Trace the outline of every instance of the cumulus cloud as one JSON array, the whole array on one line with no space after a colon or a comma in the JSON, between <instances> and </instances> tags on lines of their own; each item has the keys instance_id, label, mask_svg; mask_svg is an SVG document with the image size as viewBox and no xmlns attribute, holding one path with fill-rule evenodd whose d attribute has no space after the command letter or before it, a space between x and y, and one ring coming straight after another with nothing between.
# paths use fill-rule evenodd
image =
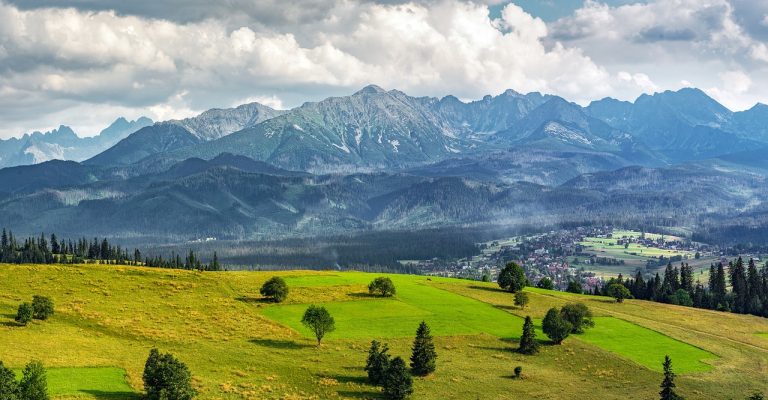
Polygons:
<instances>
[{"instance_id":1,"label":"cumulus cloud","mask_svg":"<svg viewBox=\"0 0 768 400\"><path fill-rule=\"evenodd\" d=\"M145 114L157 120L186 117L210 108L257 101L282 109L332 95L348 94L369 83L418 95L440 96L450 94L469 99L510 89L554 93L580 103L607 96L630 99L642 93L679 87L682 80L706 88L734 106L768 91L757 79L740 92L726 88L719 76L742 82L724 73L737 70L749 78L768 66L768 47L759 39L765 13L745 0L683 0L657 1L614 7L592 0L569 16L548 24L512 3L496 0L309 0L295 3L278 0L185 1L35 0L0 2L0 121L0 137L69 123L83 131L92 130L99 120L105 125L119 115ZM94 109L86 119L82 113Z\"/></svg>"}]
</instances>

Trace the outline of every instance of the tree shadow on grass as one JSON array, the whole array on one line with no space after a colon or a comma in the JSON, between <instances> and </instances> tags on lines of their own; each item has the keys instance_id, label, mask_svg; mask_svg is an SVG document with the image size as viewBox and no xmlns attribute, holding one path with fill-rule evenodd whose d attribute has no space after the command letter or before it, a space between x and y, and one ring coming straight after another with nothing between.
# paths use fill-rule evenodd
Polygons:
<instances>
[{"instance_id":1,"label":"tree shadow on grass","mask_svg":"<svg viewBox=\"0 0 768 400\"><path fill-rule=\"evenodd\" d=\"M351 297L362 298L369 298L373 299L374 298L393 298L392 296L388 297L372 294L365 292L359 292L357 293L348 293L347 295Z\"/></svg>"},{"instance_id":2,"label":"tree shadow on grass","mask_svg":"<svg viewBox=\"0 0 768 400\"><path fill-rule=\"evenodd\" d=\"M379 392L357 391L342 390L337 392L340 397L344 398L367 399L384 399L383 394Z\"/></svg>"},{"instance_id":3,"label":"tree shadow on grass","mask_svg":"<svg viewBox=\"0 0 768 400\"><path fill-rule=\"evenodd\" d=\"M130 392L110 392L98 390L80 390L81 393L87 394L92 396L96 399L101 400L141 400L142 396L138 393Z\"/></svg>"},{"instance_id":4,"label":"tree shadow on grass","mask_svg":"<svg viewBox=\"0 0 768 400\"><path fill-rule=\"evenodd\" d=\"M236 297L235 300L251 304L278 304L272 300L268 298L257 297L241 296L240 297Z\"/></svg>"},{"instance_id":5,"label":"tree shadow on grass","mask_svg":"<svg viewBox=\"0 0 768 400\"><path fill-rule=\"evenodd\" d=\"M506 293L508 292L500 288L494 287L472 285L471 285L467 287L471 289L472 289L488 291L493 292L499 292Z\"/></svg>"},{"instance_id":6,"label":"tree shadow on grass","mask_svg":"<svg viewBox=\"0 0 768 400\"><path fill-rule=\"evenodd\" d=\"M318 377L321 378L333 379L340 383L346 384L350 384L367 385L367 378L364 376L354 376L334 374L319 374Z\"/></svg>"},{"instance_id":7,"label":"tree shadow on grass","mask_svg":"<svg viewBox=\"0 0 768 400\"><path fill-rule=\"evenodd\" d=\"M289 340L265 339L252 339L248 341L250 342L263 347L267 347L277 349L292 350L296 350L315 347L314 345L299 343Z\"/></svg>"}]
</instances>

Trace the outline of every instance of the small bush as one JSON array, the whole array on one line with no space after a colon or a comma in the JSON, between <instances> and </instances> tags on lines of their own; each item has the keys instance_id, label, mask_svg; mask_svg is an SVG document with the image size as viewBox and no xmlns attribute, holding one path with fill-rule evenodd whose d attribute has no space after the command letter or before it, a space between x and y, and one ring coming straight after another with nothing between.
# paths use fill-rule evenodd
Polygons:
<instances>
[{"instance_id":1,"label":"small bush","mask_svg":"<svg viewBox=\"0 0 768 400\"><path fill-rule=\"evenodd\" d=\"M273 301L278 303L284 301L287 297L289 290L285 280L280 277L273 277L266 281L263 285L260 290L261 295L271 299Z\"/></svg>"},{"instance_id":2,"label":"small bush","mask_svg":"<svg viewBox=\"0 0 768 400\"><path fill-rule=\"evenodd\" d=\"M522 291L519 291L515 293L514 298L514 302L515 306L517 306L521 308L525 308L525 307L529 302L529 298L528 294Z\"/></svg>"},{"instance_id":3,"label":"small bush","mask_svg":"<svg viewBox=\"0 0 768 400\"><path fill-rule=\"evenodd\" d=\"M54 314L54 303L50 298L42 296L34 295L32 304L33 310L33 318L41 320L45 320Z\"/></svg>"},{"instance_id":4,"label":"small bush","mask_svg":"<svg viewBox=\"0 0 768 400\"><path fill-rule=\"evenodd\" d=\"M521 378L522 368L521 366L518 366L514 368L514 376L516 379L520 379Z\"/></svg>"},{"instance_id":5,"label":"small bush","mask_svg":"<svg viewBox=\"0 0 768 400\"><path fill-rule=\"evenodd\" d=\"M23 325L27 325L32 319L33 315L33 306L29 303L23 303L19 306L15 320L16 322Z\"/></svg>"}]
</instances>

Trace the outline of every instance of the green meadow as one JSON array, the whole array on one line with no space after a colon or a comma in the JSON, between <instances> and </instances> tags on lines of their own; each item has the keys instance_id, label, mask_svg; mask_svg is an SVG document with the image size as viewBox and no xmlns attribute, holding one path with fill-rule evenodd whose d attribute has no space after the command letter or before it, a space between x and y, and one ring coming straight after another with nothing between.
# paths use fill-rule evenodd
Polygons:
<instances>
[{"instance_id":1,"label":"green meadow","mask_svg":"<svg viewBox=\"0 0 768 400\"><path fill-rule=\"evenodd\" d=\"M661 378L660 367L664 353L672 356L679 392L688 399L744 398L756 390L768 391L768 339L757 334L768 332L768 319L630 300L620 305L604 298L527 288L531 303L524 310L513 306L513 297L491 283L390 274L399 293L388 299L369 296L366 285L379 274L299 271L274 272L198 272L110 266L0 265L0 360L17 371L34 358L48 366L49 386L53 399L138 399L142 390L141 374L149 350L153 347L172 353L189 366L200 399L380 399L379 390L366 384L363 367L371 339L387 341L393 354L407 358L417 325L423 319L433 328L438 356L438 369L432 376L414 379L414 399L559 399L564 398L599 399L655 398ZM575 301L585 302L596 314L596 327L586 333L569 337L562 345L551 345L537 326L542 348L537 356L515 354L523 317L529 315L539 322L548 309ZM305 307L312 303L325 305L337 321L336 331L328 334L319 348L299 321ZM56 301L56 314L47 321L35 321L23 328L12 322L17 305L35 294L48 295ZM284 304L267 303L258 295L260 286L275 274L285 278L291 291ZM510 379L515 365L523 367L523 380Z\"/></svg>"}]
</instances>

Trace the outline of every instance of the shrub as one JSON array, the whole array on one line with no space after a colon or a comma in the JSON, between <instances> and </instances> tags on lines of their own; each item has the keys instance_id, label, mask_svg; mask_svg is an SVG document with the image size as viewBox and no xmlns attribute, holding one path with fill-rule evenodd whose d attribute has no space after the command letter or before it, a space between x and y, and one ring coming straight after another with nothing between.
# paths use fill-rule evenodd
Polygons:
<instances>
[{"instance_id":1,"label":"shrub","mask_svg":"<svg viewBox=\"0 0 768 400\"><path fill-rule=\"evenodd\" d=\"M562 317L559 311L555 308L550 308L542 322L542 328L545 334L556 344L561 344L564 339L567 338L571 331L572 325Z\"/></svg>"},{"instance_id":2,"label":"shrub","mask_svg":"<svg viewBox=\"0 0 768 400\"><path fill-rule=\"evenodd\" d=\"M320 306L310 305L305 312L301 321L303 325L307 326L308 328L312 330L316 337L318 346L321 344L321 340L326 334L335 330L335 323L334 319L325 308L326 307Z\"/></svg>"},{"instance_id":3,"label":"shrub","mask_svg":"<svg viewBox=\"0 0 768 400\"><path fill-rule=\"evenodd\" d=\"M412 350L411 362L410 364L413 374L420 376L425 376L435 371L436 367L436 360L437 356L430 330L426 323L423 320L418 327Z\"/></svg>"},{"instance_id":4,"label":"shrub","mask_svg":"<svg viewBox=\"0 0 768 400\"><path fill-rule=\"evenodd\" d=\"M569 303L564 305L560 311L561 316L572 325L571 333L579 334L584 332L585 329L594 326L593 315L590 309L584 303Z\"/></svg>"},{"instance_id":5,"label":"shrub","mask_svg":"<svg viewBox=\"0 0 768 400\"><path fill-rule=\"evenodd\" d=\"M32 302L33 312L33 318L43 320L47 319L54 314L54 303L50 298L42 296L35 295Z\"/></svg>"},{"instance_id":6,"label":"shrub","mask_svg":"<svg viewBox=\"0 0 768 400\"><path fill-rule=\"evenodd\" d=\"M383 384L390 361L390 357L388 353L388 347L385 343L382 347L379 342L375 340L372 340L365 368L368 375L368 383L375 385L379 385Z\"/></svg>"},{"instance_id":7,"label":"shrub","mask_svg":"<svg viewBox=\"0 0 768 400\"><path fill-rule=\"evenodd\" d=\"M385 297L390 297L396 294L396 289L391 279L387 277L378 277L371 282L368 287L370 294L378 294Z\"/></svg>"},{"instance_id":8,"label":"shrub","mask_svg":"<svg viewBox=\"0 0 768 400\"><path fill-rule=\"evenodd\" d=\"M521 366L516 366L514 369L514 376L516 379L520 379L521 378L522 368Z\"/></svg>"},{"instance_id":9,"label":"shrub","mask_svg":"<svg viewBox=\"0 0 768 400\"><path fill-rule=\"evenodd\" d=\"M42 363L38 361L32 361L24 368L21 381L19 383L19 398L26 400L48 400L46 373Z\"/></svg>"},{"instance_id":10,"label":"shrub","mask_svg":"<svg viewBox=\"0 0 768 400\"><path fill-rule=\"evenodd\" d=\"M26 325L32 320L33 314L33 306L29 303L23 303L19 305L17 313L15 320L18 324Z\"/></svg>"},{"instance_id":11,"label":"shrub","mask_svg":"<svg viewBox=\"0 0 768 400\"><path fill-rule=\"evenodd\" d=\"M551 279L547 277L543 277L537 284L537 287L543 289L552 290L554 289L554 285Z\"/></svg>"},{"instance_id":12,"label":"shrub","mask_svg":"<svg viewBox=\"0 0 768 400\"><path fill-rule=\"evenodd\" d=\"M527 281L524 271L519 265L513 262L509 262L502 270L499 274L498 281L499 286L503 289L514 293L524 288Z\"/></svg>"},{"instance_id":13,"label":"shrub","mask_svg":"<svg viewBox=\"0 0 768 400\"><path fill-rule=\"evenodd\" d=\"M518 291L517 293L516 291L514 298L514 302L515 306L517 306L521 308L525 308L525 307L529 302L529 298L528 294L522 291Z\"/></svg>"},{"instance_id":14,"label":"shrub","mask_svg":"<svg viewBox=\"0 0 768 400\"><path fill-rule=\"evenodd\" d=\"M608 286L606 293L610 296L614 298L616 302L621 303L628 298L633 298L630 292L623 284L615 283Z\"/></svg>"},{"instance_id":15,"label":"shrub","mask_svg":"<svg viewBox=\"0 0 768 400\"><path fill-rule=\"evenodd\" d=\"M9 369L5 367L0 360L0 399L7 400L18 400L18 389L19 391L18 383L16 380L15 374Z\"/></svg>"},{"instance_id":16,"label":"shrub","mask_svg":"<svg viewBox=\"0 0 768 400\"><path fill-rule=\"evenodd\" d=\"M383 393L385 398L389 400L403 400L409 397L413 393L412 384L412 379L406 368L404 360L400 357L396 357L392 361L386 373L383 384Z\"/></svg>"},{"instance_id":17,"label":"shrub","mask_svg":"<svg viewBox=\"0 0 768 400\"><path fill-rule=\"evenodd\" d=\"M278 303L283 301L286 299L289 292L289 289L284 279L280 277L272 277L263 284L260 290L261 295L271 299L273 301Z\"/></svg>"},{"instance_id":18,"label":"shrub","mask_svg":"<svg viewBox=\"0 0 768 400\"><path fill-rule=\"evenodd\" d=\"M191 385L191 374L186 365L168 353L162 354L156 349L152 349L146 362L143 377L144 385L146 393L146 399L151 400L189 400L194 398L197 394Z\"/></svg>"}]
</instances>

